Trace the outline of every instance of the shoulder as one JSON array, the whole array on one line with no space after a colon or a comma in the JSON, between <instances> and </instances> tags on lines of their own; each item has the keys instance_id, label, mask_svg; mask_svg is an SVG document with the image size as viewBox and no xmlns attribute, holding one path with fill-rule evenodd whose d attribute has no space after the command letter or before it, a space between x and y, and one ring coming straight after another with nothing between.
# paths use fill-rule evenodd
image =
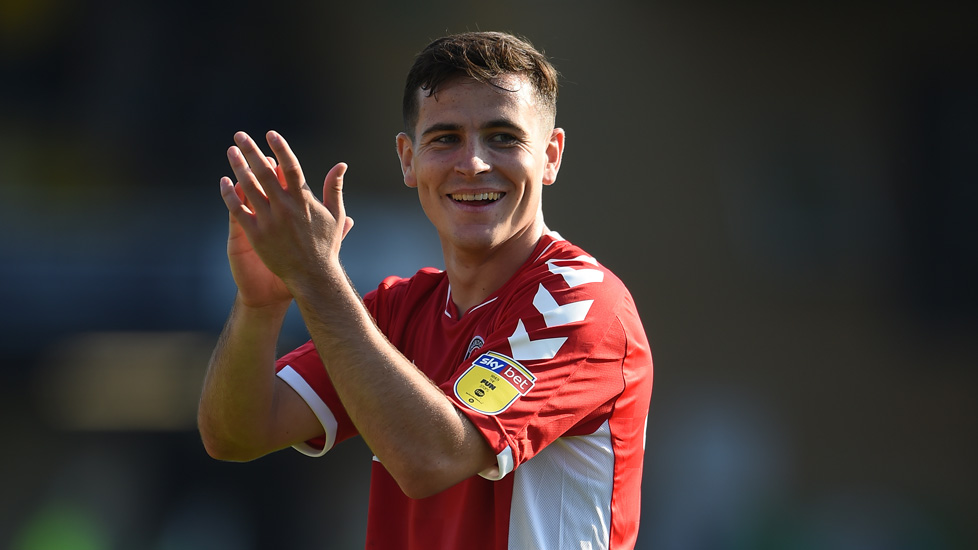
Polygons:
<instances>
[{"instance_id":1,"label":"shoulder","mask_svg":"<svg viewBox=\"0 0 978 550\"><path fill-rule=\"evenodd\" d=\"M525 290L536 291L540 284L549 291L578 296L580 300L589 297L616 304L628 295L628 290L619 278L596 258L578 246L562 238L557 233L553 232L544 237L539 248L527 269L522 275L519 286Z\"/></svg>"},{"instance_id":2,"label":"shoulder","mask_svg":"<svg viewBox=\"0 0 978 550\"><path fill-rule=\"evenodd\" d=\"M433 268L423 268L408 278L393 276L385 278L377 287L364 296L364 304L386 334L391 323L406 319L409 315L425 309L435 308L433 304L440 300L436 297L443 294L441 285L447 285L447 276L443 271Z\"/></svg>"},{"instance_id":3,"label":"shoulder","mask_svg":"<svg viewBox=\"0 0 978 550\"><path fill-rule=\"evenodd\" d=\"M438 287L446 277L444 271L429 266L418 271L412 276L407 278L394 275L384 278L376 289L370 291L364 296L364 300L368 302L379 298L383 299L410 294L424 294Z\"/></svg>"},{"instance_id":4,"label":"shoulder","mask_svg":"<svg viewBox=\"0 0 978 550\"><path fill-rule=\"evenodd\" d=\"M561 353L566 359L568 350L580 357L588 357L598 344L614 333L616 328L628 323L625 318L637 317L628 290L617 276L595 258L578 247L564 240L551 238L548 234L549 240L513 281L500 310L507 313L501 328L507 330L514 326L509 341L514 357L519 360L550 359Z\"/></svg>"}]
</instances>

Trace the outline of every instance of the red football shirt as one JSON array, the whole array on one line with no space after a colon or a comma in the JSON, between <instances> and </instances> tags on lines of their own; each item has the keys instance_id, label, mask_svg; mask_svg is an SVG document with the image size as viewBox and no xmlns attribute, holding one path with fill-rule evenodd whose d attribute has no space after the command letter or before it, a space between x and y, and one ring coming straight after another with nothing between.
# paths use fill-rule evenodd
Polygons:
<instances>
[{"instance_id":1,"label":"red football shirt","mask_svg":"<svg viewBox=\"0 0 978 550\"><path fill-rule=\"evenodd\" d=\"M454 548L479 549L632 549L638 529L641 474L653 371L650 347L631 296L619 279L580 249L552 233L543 237L527 262L489 299L461 315L450 298L450 287L446 273L427 267L408 279L390 277L363 299L386 337L439 387L473 422L497 454L497 466L427 499L408 499L378 460L373 463L366 548L425 550ZM304 398L323 424L326 436L295 447L308 455L321 456L337 442L356 434L356 429L344 411L311 341L283 357L277 364L278 374Z\"/></svg>"}]
</instances>

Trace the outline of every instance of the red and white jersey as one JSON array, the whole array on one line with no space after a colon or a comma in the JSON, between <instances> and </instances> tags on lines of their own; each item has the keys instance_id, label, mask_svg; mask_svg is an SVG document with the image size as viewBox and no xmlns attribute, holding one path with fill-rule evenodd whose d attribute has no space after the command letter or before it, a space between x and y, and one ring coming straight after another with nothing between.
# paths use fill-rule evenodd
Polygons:
<instances>
[{"instance_id":1,"label":"red and white jersey","mask_svg":"<svg viewBox=\"0 0 978 550\"><path fill-rule=\"evenodd\" d=\"M425 550L438 549L625 549L634 547L638 527L645 430L652 387L653 369L650 347L632 298L618 278L579 248L552 233L544 236L526 263L489 299L461 315L452 302L447 274L428 267L408 279L390 277L363 299L386 337L439 387L475 424L497 455L497 466L431 497L417 500L406 497L380 462L373 463L366 548ZM345 412L311 341L278 361L278 374L304 398L323 424L325 437L295 447L306 454L320 456L338 442L357 433Z\"/></svg>"}]
</instances>

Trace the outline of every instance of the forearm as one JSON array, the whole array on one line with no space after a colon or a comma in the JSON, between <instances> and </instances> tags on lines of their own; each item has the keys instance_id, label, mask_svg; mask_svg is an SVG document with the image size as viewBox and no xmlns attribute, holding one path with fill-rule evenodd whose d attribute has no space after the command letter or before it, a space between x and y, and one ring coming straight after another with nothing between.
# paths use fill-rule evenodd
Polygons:
<instances>
[{"instance_id":1,"label":"forearm","mask_svg":"<svg viewBox=\"0 0 978 550\"><path fill-rule=\"evenodd\" d=\"M250 308L237 299L212 355L205 378L198 413L198 423L201 435L208 452L217 458L233 460L247 460L274 450L263 448L268 437L263 428L270 425L269 418L273 409L276 389L274 367L277 340L288 305Z\"/></svg>"},{"instance_id":2,"label":"forearm","mask_svg":"<svg viewBox=\"0 0 978 550\"><path fill-rule=\"evenodd\" d=\"M423 496L445 488L492 464L485 463L491 456L488 446L468 420L458 411L445 394L395 348L378 329L343 272L334 270L333 275L306 290L292 288L303 317L346 411L371 449L409 496Z\"/></svg>"}]
</instances>

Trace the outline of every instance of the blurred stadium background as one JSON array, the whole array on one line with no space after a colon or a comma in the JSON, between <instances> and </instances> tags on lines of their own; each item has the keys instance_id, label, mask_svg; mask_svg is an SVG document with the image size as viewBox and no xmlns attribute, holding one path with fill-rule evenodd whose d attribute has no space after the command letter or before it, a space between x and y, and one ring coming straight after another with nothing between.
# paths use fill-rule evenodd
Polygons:
<instances>
[{"instance_id":1,"label":"blurred stadium background","mask_svg":"<svg viewBox=\"0 0 978 550\"><path fill-rule=\"evenodd\" d=\"M416 51L446 31L505 30L525 35L552 57L564 76L557 120L569 133L561 180L544 195L548 224L613 268L633 291L654 347L656 374L644 483L641 549L952 549L978 547L978 344L978 176L978 21L957 4L769 2L495 2L482 5L379 2L264 3L1 0L0 5L0 328L0 547L18 549L362 548L370 453L360 441L346 443L322 460L287 451L247 464L222 464L206 457L195 430L195 407L203 370L234 293L224 255L226 213L217 188L233 132L278 129L293 143L312 182L340 160L350 163L346 205L357 223L344 248L344 261L362 292L390 273L409 275L422 265L441 265L437 242L410 190L402 186L394 148L403 78ZM300 318L292 314L281 344L284 350L305 340Z\"/></svg>"}]
</instances>

